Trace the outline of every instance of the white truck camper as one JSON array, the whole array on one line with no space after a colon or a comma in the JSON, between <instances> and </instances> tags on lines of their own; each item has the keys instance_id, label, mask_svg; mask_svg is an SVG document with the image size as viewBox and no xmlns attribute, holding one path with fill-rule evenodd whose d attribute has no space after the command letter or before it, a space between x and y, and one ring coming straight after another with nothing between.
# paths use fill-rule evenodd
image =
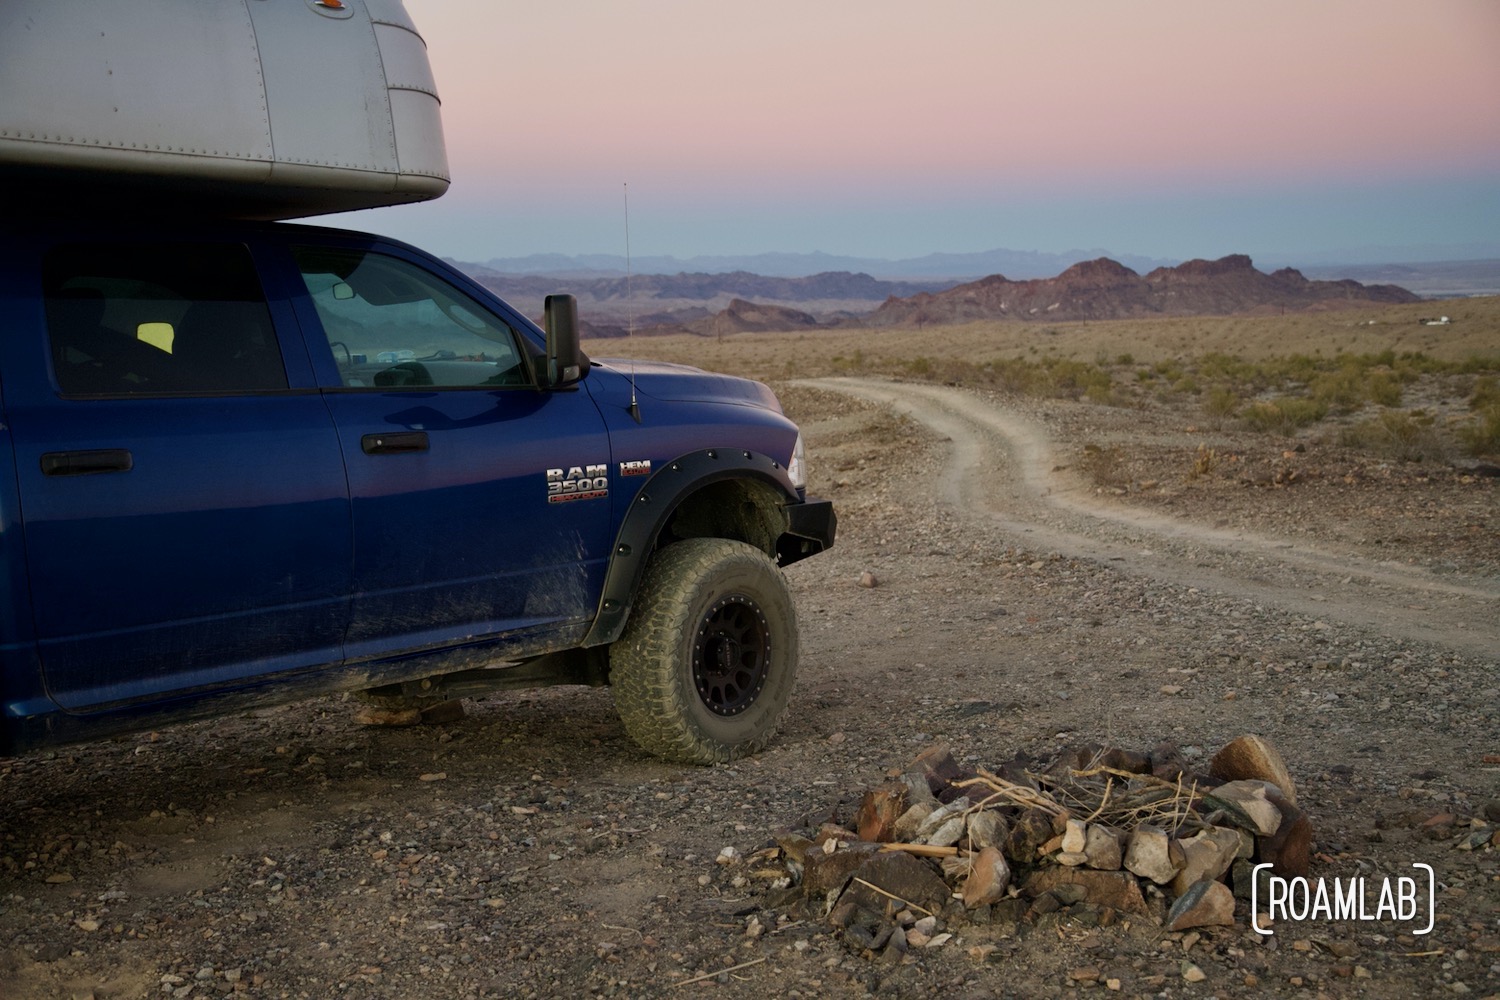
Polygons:
<instances>
[{"instance_id":1,"label":"white truck camper","mask_svg":"<svg viewBox=\"0 0 1500 1000\"><path fill-rule=\"evenodd\" d=\"M423 40L399 0L129 0L125 2L59 2L55 0L5 0L0 5L0 181L10 188L10 204L48 213L204 214L243 219L275 220L428 200L442 195L449 184L438 97Z\"/></svg>"}]
</instances>

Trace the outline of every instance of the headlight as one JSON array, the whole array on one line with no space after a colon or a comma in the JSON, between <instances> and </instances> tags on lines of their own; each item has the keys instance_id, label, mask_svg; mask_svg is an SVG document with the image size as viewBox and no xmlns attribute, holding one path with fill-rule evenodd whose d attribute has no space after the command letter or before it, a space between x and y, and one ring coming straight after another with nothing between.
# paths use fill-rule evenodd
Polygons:
<instances>
[{"instance_id":1,"label":"headlight","mask_svg":"<svg viewBox=\"0 0 1500 1000\"><path fill-rule=\"evenodd\" d=\"M788 465L788 473L794 487L800 490L805 490L807 485L805 449L802 436L799 431L794 446L792 456Z\"/></svg>"}]
</instances>

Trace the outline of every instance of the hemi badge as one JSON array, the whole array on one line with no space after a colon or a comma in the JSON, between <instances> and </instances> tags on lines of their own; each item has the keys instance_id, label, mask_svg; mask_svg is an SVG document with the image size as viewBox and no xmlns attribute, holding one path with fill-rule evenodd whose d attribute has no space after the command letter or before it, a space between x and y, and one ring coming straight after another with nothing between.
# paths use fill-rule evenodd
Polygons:
<instances>
[{"instance_id":1,"label":"hemi badge","mask_svg":"<svg viewBox=\"0 0 1500 1000\"><path fill-rule=\"evenodd\" d=\"M650 475L651 471L651 460L639 460L637 461L623 461L619 463L619 475L623 477Z\"/></svg>"}]
</instances>

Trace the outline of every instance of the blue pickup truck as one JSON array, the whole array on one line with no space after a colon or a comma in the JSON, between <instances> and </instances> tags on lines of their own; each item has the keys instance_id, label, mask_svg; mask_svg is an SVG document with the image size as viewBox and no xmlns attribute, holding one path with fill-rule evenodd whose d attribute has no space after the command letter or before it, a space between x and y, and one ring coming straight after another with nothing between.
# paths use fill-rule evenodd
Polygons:
<instances>
[{"instance_id":1,"label":"blue pickup truck","mask_svg":"<svg viewBox=\"0 0 1500 1000\"><path fill-rule=\"evenodd\" d=\"M765 385L679 366L591 361L581 349L573 299L549 297L543 330L461 273L415 248L369 235L284 224L286 219L431 200L449 188L439 100L424 41L399 0L145 0L111 5L8 0L0 6L0 186L7 194L0 246L0 755L330 692L353 692L379 706L408 708L512 687L610 683L626 728L645 748L671 759L712 763L754 751L769 739L791 693L798 652L794 609L778 567L828 548L836 531L831 505L806 497L801 438Z\"/></svg>"},{"instance_id":2,"label":"blue pickup truck","mask_svg":"<svg viewBox=\"0 0 1500 1000\"><path fill-rule=\"evenodd\" d=\"M430 701L543 684L611 684L625 728L646 749L670 759L712 763L755 751L769 740L793 688L799 642L793 604L779 568L834 543L832 506L806 496L801 436L765 385L683 366L590 360L580 348L572 299L551 297L543 329L443 262L402 243L364 234L280 223L38 217L0 224L0 756L331 692L354 691L391 703Z\"/></svg>"}]
</instances>

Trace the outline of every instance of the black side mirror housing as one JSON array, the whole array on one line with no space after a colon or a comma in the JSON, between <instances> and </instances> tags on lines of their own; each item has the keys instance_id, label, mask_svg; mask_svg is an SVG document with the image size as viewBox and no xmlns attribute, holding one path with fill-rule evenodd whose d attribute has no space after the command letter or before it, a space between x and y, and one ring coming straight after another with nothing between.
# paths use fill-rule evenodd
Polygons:
<instances>
[{"instance_id":1,"label":"black side mirror housing","mask_svg":"<svg viewBox=\"0 0 1500 1000\"><path fill-rule=\"evenodd\" d=\"M544 317L546 337L546 388L556 388L575 384L587 375L591 363L581 348L578 326L576 297L565 294L546 295L544 302Z\"/></svg>"}]
</instances>

